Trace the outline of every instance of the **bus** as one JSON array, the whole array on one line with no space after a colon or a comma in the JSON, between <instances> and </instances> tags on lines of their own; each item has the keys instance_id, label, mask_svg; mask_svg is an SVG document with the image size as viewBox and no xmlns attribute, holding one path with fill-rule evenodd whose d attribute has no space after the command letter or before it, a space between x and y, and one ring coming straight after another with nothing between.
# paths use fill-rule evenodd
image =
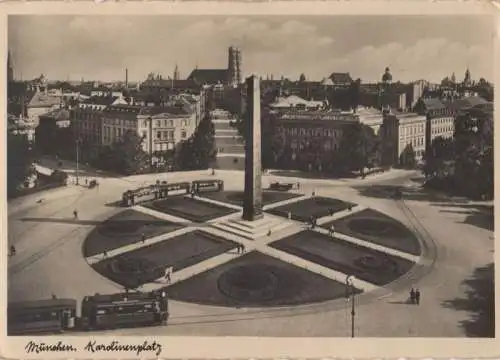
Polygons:
<instances>
[{"instance_id":1,"label":"bus","mask_svg":"<svg viewBox=\"0 0 500 360\"><path fill-rule=\"evenodd\" d=\"M222 191L224 188L224 184L222 180L215 180L211 179L209 180L203 180L193 181L192 186L193 192L197 193Z\"/></svg>"},{"instance_id":2,"label":"bus","mask_svg":"<svg viewBox=\"0 0 500 360\"><path fill-rule=\"evenodd\" d=\"M81 328L87 330L110 329L131 326L145 326L166 324L169 316L168 307L168 300L165 292L158 292L154 291L149 293L135 292L129 292L106 295L100 295L88 296L83 299L81 310Z\"/></svg>"},{"instance_id":3,"label":"bus","mask_svg":"<svg viewBox=\"0 0 500 360\"><path fill-rule=\"evenodd\" d=\"M60 333L66 330L74 329L75 325L76 315L77 301L73 299L48 299L43 300L9 303L7 311L7 329L8 335L15 335L41 333Z\"/></svg>"}]
</instances>

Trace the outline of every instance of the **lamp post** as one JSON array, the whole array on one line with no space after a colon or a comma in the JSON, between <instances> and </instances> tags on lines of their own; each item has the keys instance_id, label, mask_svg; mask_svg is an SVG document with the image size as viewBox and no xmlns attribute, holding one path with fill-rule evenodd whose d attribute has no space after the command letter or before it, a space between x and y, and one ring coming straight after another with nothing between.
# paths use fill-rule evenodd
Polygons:
<instances>
[{"instance_id":1,"label":"lamp post","mask_svg":"<svg viewBox=\"0 0 500 360\"><path fill-rule=\"evenodd\" d=\"M353 282L354 284L355 277L352 275L348 275L346 278L346 287L348 302L350 299L351 303L351 338L355 338L355 290Z\"/></svg>"},{"instance_id":2,"label":"lamp post","mask_svg":"<svg viewBox=\"0 0 500 360\"><path fill-rule=\"evenodd\" d=\"M76 185L79 185L79 146L80 140L78 137L76 140Z\"/></svg>"}]
</instances>

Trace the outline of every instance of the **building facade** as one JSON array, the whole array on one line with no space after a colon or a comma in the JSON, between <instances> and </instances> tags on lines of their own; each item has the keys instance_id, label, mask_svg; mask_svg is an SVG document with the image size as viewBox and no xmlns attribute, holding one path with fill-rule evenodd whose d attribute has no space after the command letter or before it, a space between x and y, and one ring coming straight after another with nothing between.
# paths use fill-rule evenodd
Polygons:
<instances>
[{"instance_id":1,"label":"building facade","mask_svg":"<svg viewBox=\"0 0 500 360\"><path fill-rule=\"evenodd\" d=\"M332 153L336 153L339 150L343 134L343 129L347 126L357 123L360 120L352 113L317 111L291 111L287 113L274 113L274 120L276 124L276 132L274 140L275 147L274 161L281 164L285 167L310 171L328 171L332 165Z\"/></svg>"},{"instance_id":2,"label":"building facade","mask_svg":"<svg viewBox=\"0 0 500 360\"><path fill-rule=\"evenodd\" d=\"M455 127L455 112L453 109L446 105L438 99L420 99L416 105L416 109L420 115L426 116L426 149L430 146L435 138L441 137L446 139L449 138L453 138Z\"/></svg>"},{"instance_id":3,"label":"building facade","mask_svg":"<svg viewBox=\"0 0 500 360\"><path fill-rule=\"evenodd\" d=\"M404 166L408 165L412 165L414 153L414 158L418 163L422 160L425 153L426 145L426 116L413 113L399 113L391 112L384 115L384 121L381 133L384 144L383 160L385 164L398 165Z\"/></svg>"}]
</instances>

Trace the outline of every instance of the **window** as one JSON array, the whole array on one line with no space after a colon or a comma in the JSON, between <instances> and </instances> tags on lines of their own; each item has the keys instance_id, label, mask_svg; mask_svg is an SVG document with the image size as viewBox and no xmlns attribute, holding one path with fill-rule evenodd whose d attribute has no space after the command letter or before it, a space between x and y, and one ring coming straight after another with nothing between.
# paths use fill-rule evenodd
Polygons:
<instances>
[{"instance_id":1,"label":"window","mask_svg":"<svg viewBox=\"0 0 500 360\"><path fill-rule=\"evenodd\" d=\"M185 127L187 123L186 120L182 120L181 122L181 126Z\"/></svg>"},{"instance_id":2,"label":"window","mask_svg":"<svg viewBox=\"0 0 500 360\"><path fill-rule=\"evenodd\" d=\"M170 120L169 122L169 126L172 127L174 126L174 124L173 120Z\"/></svg>"},{"instance_id":3,"label":"window","mask_svg":"<svg viewBox=\"0 0 500 360\"><path fill-rule=\"evenodd\" d=\"M170 139L174 139L174 131L170 131L169 134Z\"/></svg>"},{"instance_id":4,"label":"window","mask_svg":"<svg viewBox=\"0 0 500 360\"><path fill-rule=\"evenodd\" d=\"M156 137L157 139L161 139L161 134L163 134L159 131L157 131Z\"/></svg>"},{"instance_id":5,"label":"window","mask_svg":"<svg viewBox=\"0 0 500 360\"><path fill-rule=\"evenodd\" d=\"M184 138L182 139L186 138L187 134L186 131L183 130L181 133L181 138Z\"/></svg>"},{"instance_id":6,"label":"window","mask_svg":"<svg viewBox=\"0 0 500 360\"><path fill-rule=\"evenodd\" d=\"M160 128L161 127L161 123L158 119L156 122L157 123L155 123L157 128Z\"/></svg>"}]
</instances>

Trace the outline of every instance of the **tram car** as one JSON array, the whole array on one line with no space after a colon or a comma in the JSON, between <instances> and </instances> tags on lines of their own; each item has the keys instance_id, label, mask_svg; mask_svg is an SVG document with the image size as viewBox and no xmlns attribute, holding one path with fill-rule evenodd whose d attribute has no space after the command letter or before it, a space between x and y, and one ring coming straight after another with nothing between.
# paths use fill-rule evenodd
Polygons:
<instances>
[{"instance_id":1,"label":"tram car","mask_svg":"<svg viewBox=\"0 0 500 360\"><path fill-rule=\"evenodd\" d=\"M168 309L168 301L165 293L155 292L144 293L140 292L117 293L119 294L86 296L82 302L81 328L85 330L104 329L109 329L134 326L149 326L166 324L169 316Z\"/></svg>"},{"instance_id":2,"label":"tram car","mask_svg":"<svg viewBox=\"0 0 500 360\"><path fill-rule=\"evenodd\" d=\"M22 335L46 333L61 333L67 330L71 330L75 328L77 301L73 299L46 299L48 300L29 301L23 302L9 303L7 311L7 329L8 335Z\"/></svg>"},{"instance_id":3,"label":"tram car","mask_svg":"<svg viewBox=\"0 0 500 360\"><path fill-rule=\"evenodd\" d=\"M54 299L12 303L8 303L7 335L54 334L69 331L84 331L121 328L121 327L166 325L169 317L168 297L164 291L153 291L148 293L136 292L129 292L106 295L97 294L85 297L81 304L81 318L76 318L77 301L73 299Z\"/></svg>"},{"instance_id":4,"label":"tram car","mask_svg":"<svg viewBox=\"0 0 500 360\"><path fill-rule=\"evenodd\" d=\"M162 182L158 182L154 185L143 187L133 190L128 190L122 194L122 205L128 207L133 206L136 204L167 198L168 196L183 195L191 193L197 193L223 191L224 187L224 182L221 180L211 179L209 180L202 180L190 182L169 183L164 181Z\"/></svg>"},{"instance_id":5,"label":"tram car","mask_svg":"<svg viewBox=\"0 0 500 360\"><path fill-rule=\"evenodd\" d=\"M212 192L223 191L224 187L224 184L222 180L217 180L212 179L208 180L203 180L193 181L192 184L192 191L195 193Z\"/></svg>"}]
</instances>

